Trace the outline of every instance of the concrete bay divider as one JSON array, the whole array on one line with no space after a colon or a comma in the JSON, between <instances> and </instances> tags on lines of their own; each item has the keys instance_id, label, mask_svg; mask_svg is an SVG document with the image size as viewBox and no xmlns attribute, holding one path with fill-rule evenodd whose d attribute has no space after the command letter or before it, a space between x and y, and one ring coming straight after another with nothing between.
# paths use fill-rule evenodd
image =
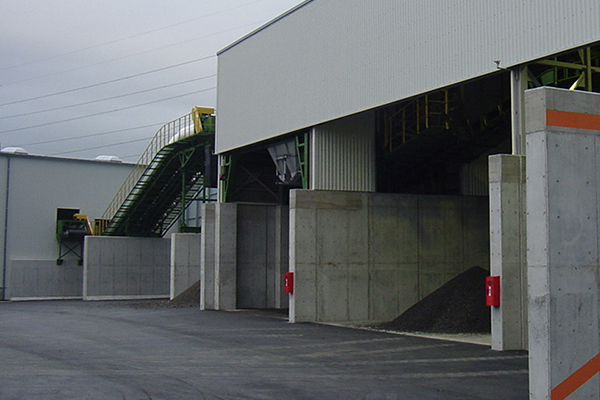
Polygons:
<instances>
[{"instance_id":1,"label":"concrete bay divider","mask_svg":"<svg viewBox=\"0 0 600 400\"><path fill-rule=\"evenodd\" d=\"M201 271L200 308L204 310L216 309L223 310L242 308L288 308L288 296L283 293L283 273L288 270L288 247L289 219L287 206L265 204L219 203L203 205L203 212L201 248Z\"/></svg>"},{"instance_id":2,"label":"concrete bay divider","mask_svg":"<svg viewBox=\"0 0 600 400\"><path fill-rule=\"evenodd\" d=\"M573 91L543 87L526 91L526 120L527 142L526 162L527 178L527 231L528 253L530 390L532 400L551 399L563 399L574 393L573 399L600 399L600 380L597 373L585 374L585 379L570 379L600 353L600 228L599 224L600 206L600 95L596 93Z\"/></svg>"},{"instance_id":3,"label":"concrete bay divider","mask_svg":"<svg viewBox=\"0 0 600 400\"><path fill-rule=\"evenodd\" d=\"M68 259L64 261L63 265L57 265L55 259L50 260L10 260L8 266L8 280L11 284L7 289L6 297L11 300L32 300L81 299L82 293L82 266L78 265L76 260L72 259Z\"/></svg>"},{"instance_id":4,"label":"concrete bay divider","mask_svg":"<svg viewBox=\"0 0 600 400\"><path fill-rule=\"evenodd\" d=\"M385 321L392 319L454 277L473 266L489 269L489 235L488 198L483 196L442 196L389 194L357 192L296 190L291 192L290 215L290 270L295 273L295 291L290 297L290 322L303 322Z\"/></svg>"},{"instance_id":5,"label":"concrete bay divider","mask_svg":"<svg viewBox=\"0 0 600 400\"><path fill-rule=\"evenodd\" d=\"M83 295L83 300L108 300L133 299L169 298L170 266L170 254L171 240L167 238L106 237L102 236L86 236L84 248Z\"/></svg>"}]
</instances>

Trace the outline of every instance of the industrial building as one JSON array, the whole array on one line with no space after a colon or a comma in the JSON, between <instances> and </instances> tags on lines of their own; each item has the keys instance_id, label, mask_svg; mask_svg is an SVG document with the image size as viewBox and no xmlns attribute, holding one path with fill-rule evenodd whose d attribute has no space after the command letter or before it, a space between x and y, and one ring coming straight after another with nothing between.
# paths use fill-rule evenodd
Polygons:
<instances>
[{"instance_id":1,"label":"industrial building","mask_svg":"<svg viewBox=\"0 0 600 400\"><path fill-rule=\"evenodd\" d=\"M76 235L69 238L62 234L65 221L75 221L74 214L86 214L89 219L100 218L112 198L135 165L118 161L113 158L101 157L95 160L86 160L32 155L19 148L5 148L0 153L0 201L4 206L4 211L0 217L1 225L0 235L2 254L0 300L81 298L83 288L82 237ZM81 228L81 222L74 222L73 232Z\"/></svg>"},{"instance_id":2,"label":"industrial building","mask_svg":"<svg viewBox=\"0 0 600 400\"><path fill-rule=\"evenodd\" d=\"M461 272L477 264L499 277L500 305L492 308L492 347L497 350L530 349L531 399L564 398L574 391L579 398L599 398L600 380L595 373L574 385L600 351L599 319L597 195L595 134L600 131L598 99L600 80L600 3L590 0L477 2L329 0L308 0L219 52L216 150L220 158L219 203L206 205L202 231L201 308L289 307L290 322L337 322L390 320Z\"/></svg>"},{"instance_id":3,"label":"industrial building","mask_svg":"<svg viewBox=\"0 0 600 400\"><path fill-rule=\"evenodd\" d=\"M86 237L83 261L83 299L146 298L164 293L166 254L170 252L171 296L200 278L200 309L289 308L289 322L378 322L395 318L457 275L476 265L489 270L493 350L529 350L531 399L600 398L600 283L599 178L597 168L600 151L600 3L590 0L561 1L551 0L446 3L433 0L414 2L350 0L308 0L218 53L217 126L212 109L195 108L191 114L166 126L146 160L138 164L102 218L109 221L103 236ZM173 223L202 192L201 233L182 222L180 233L164 239ZM218 202L212 197L213 177L218 177ZM214 167L212 151L218 155L218 171Z\"/></svg>"},{"instance_id":4,"label":"industrial building","mask_svg":"<svg viewBox=\"0 0 600 400\"><path fill-rule=\"evenodd\" d=\"M114 156L98 156L94 161L30 155L24 149L8 147L0 151L0 183L4 187L0 199L5 205L2 234L3 252L1 300L81 299L88 300L120 299L172 298L200 279L200 238L201 204L216 199L216 158L213 154L214 144L214 109L195 107L192 112L161 126L137 164L124 163Z\"/></svg>"}]
</instances>

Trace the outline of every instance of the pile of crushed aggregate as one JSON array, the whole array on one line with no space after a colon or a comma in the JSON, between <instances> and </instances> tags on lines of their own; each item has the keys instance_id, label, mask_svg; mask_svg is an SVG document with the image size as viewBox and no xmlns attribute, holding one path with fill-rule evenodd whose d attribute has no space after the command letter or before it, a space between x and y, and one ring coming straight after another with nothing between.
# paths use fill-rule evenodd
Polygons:
<instances>
[{"instance_id":1,"label":"pile of crushed aggregate","mask_svg":"<svg viewBox=\"0 0 600 400\"><path fill-rule=\"evenodd\" d=\"M408 332L443 333L490 333L491 329L490 309L485 304L485 278L489 275L488 271L480 267L473 267L454 278L407 310L394 320L376 325L375 328L389 330Z\"/></svg>"}]
</instances>

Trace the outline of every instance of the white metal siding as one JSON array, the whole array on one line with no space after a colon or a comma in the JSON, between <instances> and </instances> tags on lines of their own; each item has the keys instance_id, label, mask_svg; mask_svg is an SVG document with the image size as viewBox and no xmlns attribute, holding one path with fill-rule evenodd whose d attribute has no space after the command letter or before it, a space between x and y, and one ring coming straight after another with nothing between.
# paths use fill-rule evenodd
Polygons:
<instances>
[{"instance_id":1,"label":"white metal siding","mask_svg":"<svg viewBox=\"0 0 600 400\"><path fill-rule=\"evenodd\" d=\"M375 160L374 137L374 112L368 112L315 127L312 131L310 142L310 188L316 190L342 190L375 192Z\"/></svg>"},{"instance_id":2,"label":"white metal siding","mask_svg":"<svg viewBox=\"0 0 600 400\"><path fill-rule=\"evenodd\" d=\"M468 0L460 1L438 0L404 1L392 0L313 0L300 7L222 51L219 56L217 151L223 152L348 115L496 71L494 60L501 60L504 67L509 67L600 40L600 2L596 0L500 0Z\"/></svg>"},{"instance_id":3,"label":"white metal siding","mask_svg":"<svg viewBox=\"0 0 600 400\"><path fill-rule=\"evenodd\" d=\"M66 208L79 209L91 219L100 217L131 170L134 165L130 164L46 157L26 156L3 156L0 160L10 159L10 180L9 187L4 186L0 190L4 192L2 199L8 220L4 221L7 234L5 251L8 260L55 260L58 256L58 245L56 239L56 220L57 208ZM8 161L0 161L0 183L6 183ZM6 202L7 193L9 197Z\"/></svg>"}]
</instances>

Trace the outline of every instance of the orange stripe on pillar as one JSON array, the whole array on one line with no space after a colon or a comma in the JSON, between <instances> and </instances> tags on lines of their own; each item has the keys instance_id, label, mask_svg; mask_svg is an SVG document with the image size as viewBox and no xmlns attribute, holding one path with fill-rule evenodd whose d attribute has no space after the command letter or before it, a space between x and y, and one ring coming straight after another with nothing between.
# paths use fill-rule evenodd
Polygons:
<instances>
[{"instance_id":1,"label":"orange stripe on pillar","mask_svg":"<svg viewBox=\"0 0 600 400\"><path fill-rule=\"evenodd\" d=\"M564 400L571 394L574 392L597 373L600 372L600 354L598 354L570 376L557 386L551 391L551 400Z\"/></svg>"},{"instance_id":2,"label":"orange stripe on pillar","mask_svg":"<svg viewBox=\"0 0 600 400\"><path fill-rule=\"evenodd\" d=\"M600 130L600 115L588 114L555 110L547 109L546 112L546 125L551 126L591 130Z\"/></svg>"}]
</instances>

